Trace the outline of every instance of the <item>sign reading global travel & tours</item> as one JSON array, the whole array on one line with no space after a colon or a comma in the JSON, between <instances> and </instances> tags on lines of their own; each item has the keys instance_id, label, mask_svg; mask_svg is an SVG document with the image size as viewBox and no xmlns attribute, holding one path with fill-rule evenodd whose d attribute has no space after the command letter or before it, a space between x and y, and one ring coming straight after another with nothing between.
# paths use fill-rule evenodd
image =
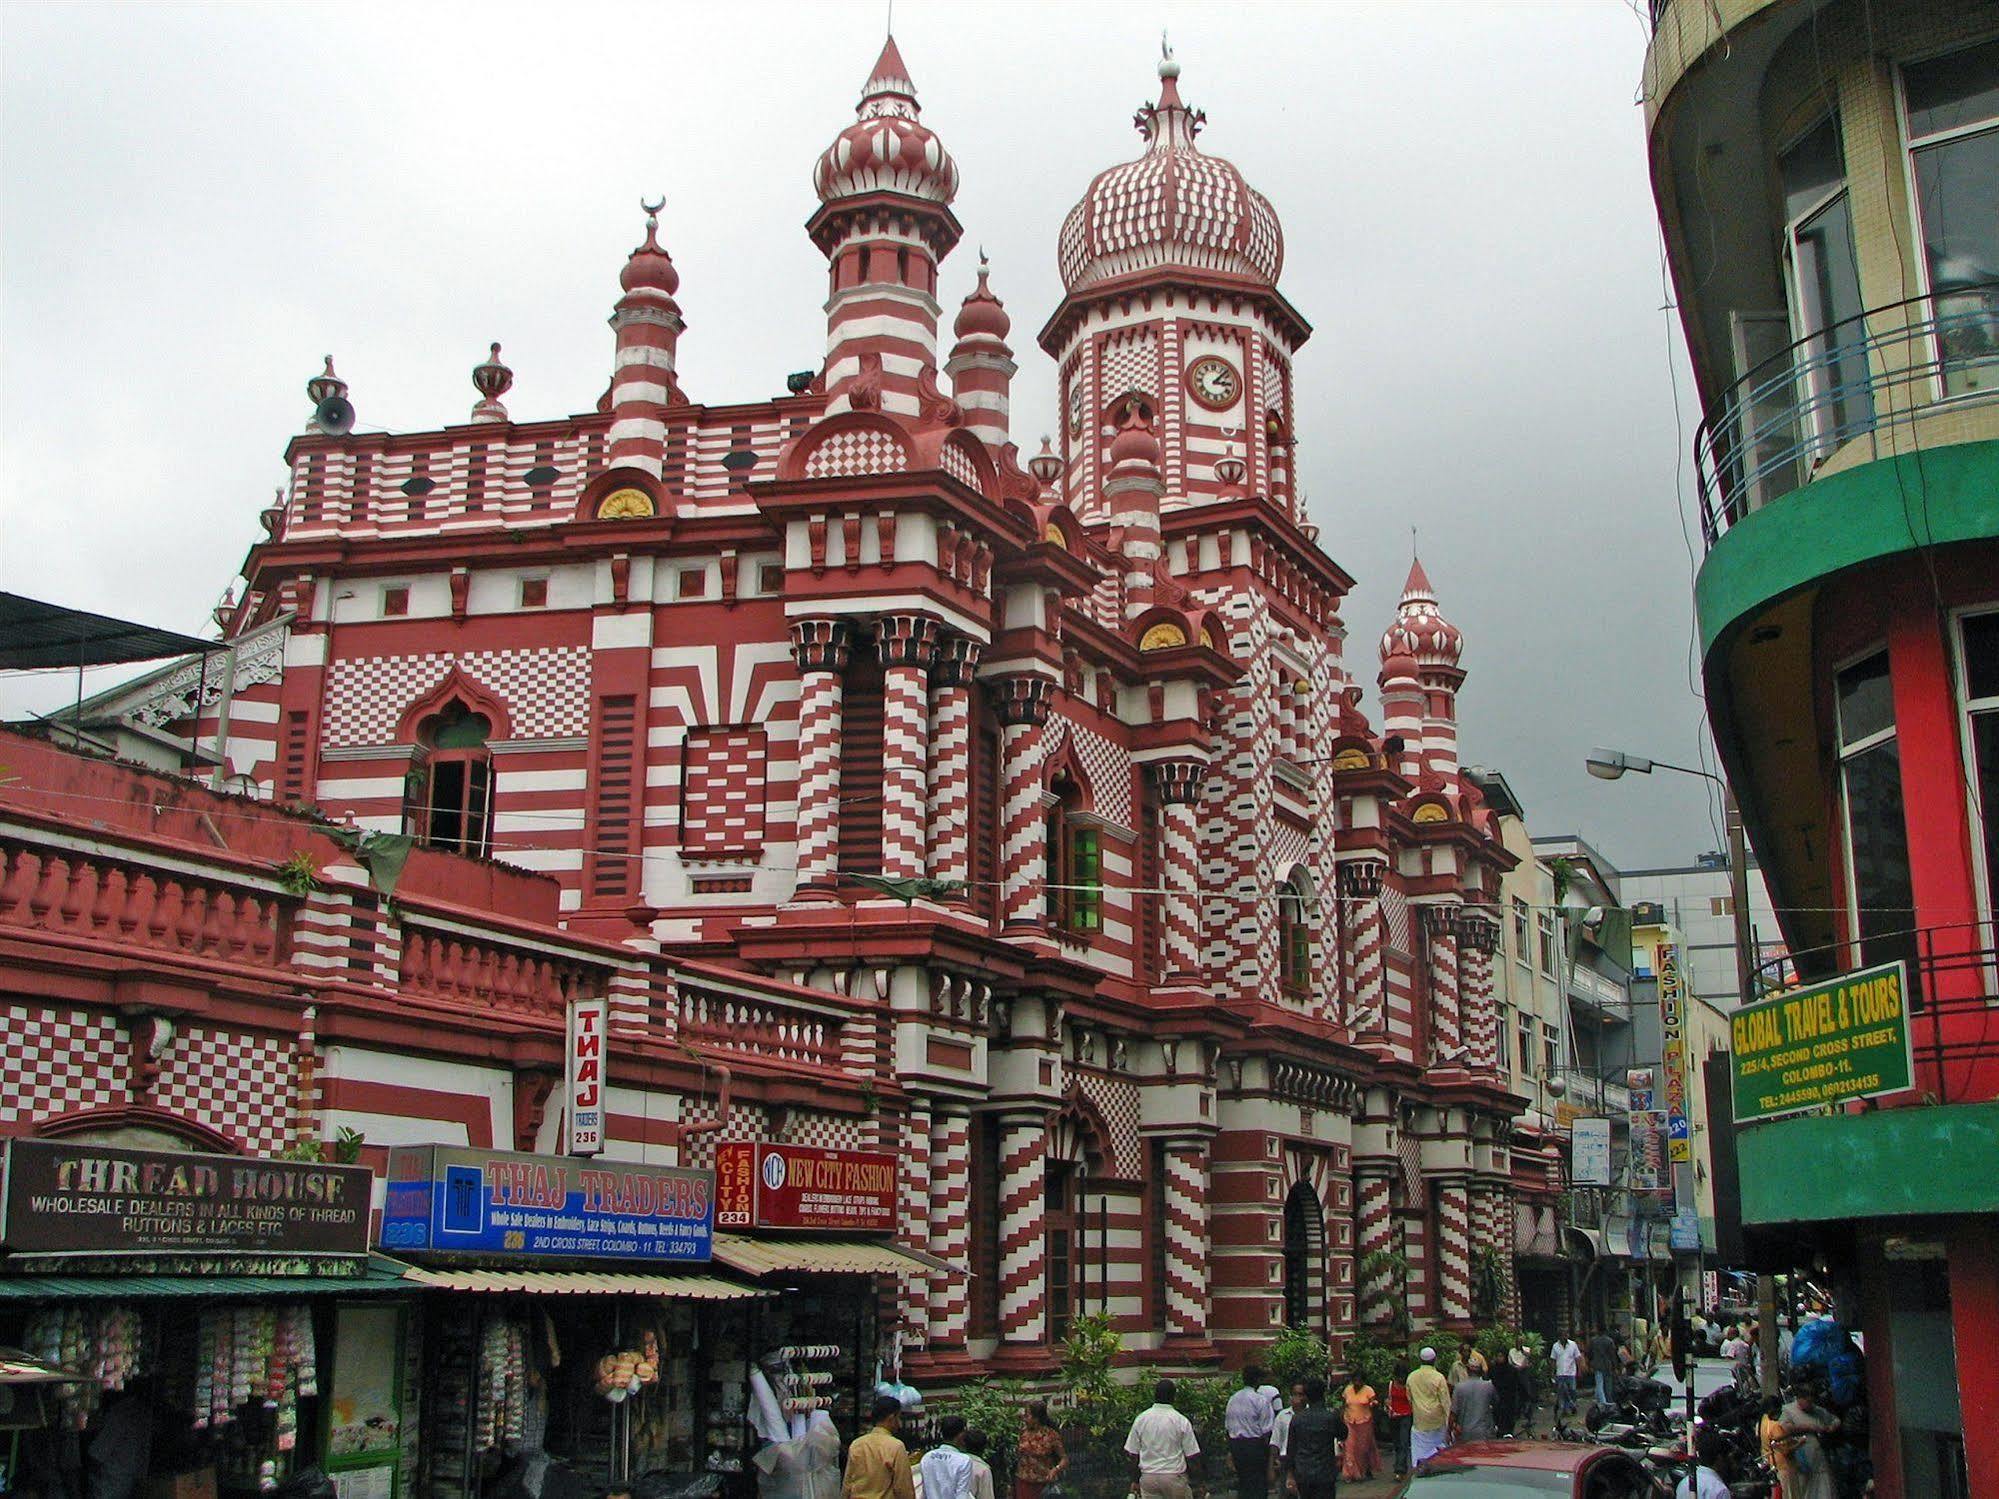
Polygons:
<instances>
[{"instance_id":1,"label":"sign reading global travel & tours","mask_svg":"<svg viewBox=\"0 0 1999 1499\"><path fill-rule=\"evenodd\" d=\"M896 1228L896 1160L892 1154L813 1148L762 1142L730 1142L717 1146L717 1227L833 1230L849 1232L890 1232Z\"/></svg>"},{"instance_id":2,"label":"sign reading global travel & tours","mask_svg":"<svg viewBox=\"0 0 1999 1499\"><path fill-rule=\"evenodd\" d=\"M1837 1102L1904 1091L1912 1087L1913 1069L1905 964L1898 962L1856 972L1739 1008L1731 1018L1734 1115L1738 1125Z\"/></svg>"},{"instance_id":3,"label":"sign reading global travel & tours","mask_svg":"<svg viewBox=\"0 0 1999 1499\"><path fill-rule=\"evenodd\" d=\"M362 1167L22 1139L7 1142L4 1196L0 1196L0 1242L15 1254L241 1256L283 1258L367 1255L372 1172Z\"/></svg>"},{"instance_id":4,"label":"sign reading global travel & tours","mask_svg":"<svg viewBox=\"0 0 1999 1499\"><path fill-rule=\"evenodd\" d=\"M702 1261L710 1259L714 1174L710 1171L441 1146L419 1146L391 1150L380 1238L383 1248L533 1257Z\"/></svg>"}]
</instances>

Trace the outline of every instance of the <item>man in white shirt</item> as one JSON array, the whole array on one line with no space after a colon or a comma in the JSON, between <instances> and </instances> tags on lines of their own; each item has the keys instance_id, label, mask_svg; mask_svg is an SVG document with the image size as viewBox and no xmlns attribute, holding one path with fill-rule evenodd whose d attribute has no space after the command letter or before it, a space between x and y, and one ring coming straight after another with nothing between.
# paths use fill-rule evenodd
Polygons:
<instances>
[{"instance_id":1,"label":"man in white shirt","mask_svg":"<svg viewBox=\"0 0 1999 1499\"><path fill-rule=\"evenodd\" d=\"M1550 1348L1557 1398L1557 1415L1573 1414L1577 1407L1576 1390L1582 1350L1571 1335L1565 1335Z\"/></svg>"},{"instance_id":2,"label":"man in white shirt","mask_svg":"<svg viewBox=\"0 0 1999 1499\"><path fill-rule=\"evenodd\" d=\"M1123 1448L1134 1459L1134 1476L1130 1491L1147 1499L1193 1499L1188 1460L1200 1457L1200 1448L1190 1421L1174 1407L1175 1386L1172 1380L1162 1379L1155 1384L1155 1403L1134 1419ZM936 1499L926 1492L925 1499Z\"/></svg>"},{"instance_id":3,"label":"man in white shirt","mask_svg":"<svg viewBox=\"0 0 1999 1499\"><path fill-rule=\"evenodd\" d=\"M1305 1388L1303 1382L1295 1382L1291 1387L1289 1401L1275 1416L1270 1441L1270 1461L1269 1482L1275 1483L1288 1450L1288 1435L1294 1414L1306 1406Z\"/></svg>"},{"instance_id":4,"label":"man in white shirt","mask_svg":"<svg viewBox=\"0 0 1999 1499\"><path fill-rule=\"evenodd\" d=\"M1252 1364L1243 1369L1243 1386L1230 1397L1225 1410L1225 1426L1237 1482L1238 1499L1267 1499L1270 1462L1270 1438L1276 1416L1276 1389L1266 1384L1262 1367Z\"/></svg>"},{"instance_id":5,"label":"man in white shirt","mask_svg":"<svg viewBox=\"0 0 1999 1499\"><path fill-rule=\"evenodd\" d=\"M923 1499L970 1499L974 1468L972 1458L957 1446L967 1425L962 1416L948 1415L939 1422L939 1443L922 1457L919 1466L920 1490Z\"/></svg>"},{"instance_id":6,"label":"man in white shirt","mask_svg":"<svg viewBox=\"0 0 1999 1499\"><path fill-rule=\"evenodd\" d=\"M1675 1492L1675 1499L1731 1499L1730 1487L1714 1467L1725 1445L1718 1432L1704 1429L1697 1440L1698 1461L1688 1475L1680 1481Z\"/></svg>"}]
</instances>

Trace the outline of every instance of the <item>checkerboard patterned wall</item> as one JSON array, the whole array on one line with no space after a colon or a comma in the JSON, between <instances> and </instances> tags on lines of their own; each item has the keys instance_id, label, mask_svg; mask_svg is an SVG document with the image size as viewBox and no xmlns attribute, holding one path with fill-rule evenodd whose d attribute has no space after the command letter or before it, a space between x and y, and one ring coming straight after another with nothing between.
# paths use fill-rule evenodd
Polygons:
<instances>
[{"instance_id":1,"label":"checkerboard patterned wall","mask_svg":"<svg viewBox=\"0 0 1999 1499\"><path fill-rule=\"evenodd\" d=\"M768 749L762 727L730 727L689 730L683 756L682 817L682 851L691 857L758 850L763 846Z\"/></svg>"},{"instance_id":2,"label":"checkerboard patterned wall","mask_svg":"<svg viewBox=\"0 0 1999 1499\"><path fill-rule=\"evenodd\" d=\"M330 747L395 743L398 722L410 704L436 688L455 667L504 702L511 717L511 737L522 739L585 734L589 726L591 653L588 647L555 647L413 656L378 656L336 660L328 672L324 742Z\"/></svg>"},{"instance_id":3,"label":"checkerboard patterned wall","mask_svg":"<svg viewBox=\"0 0 1999 1499\"><path fill-rule=\"evenodd\" d=\"M241 1143L251 1153L271 1156L290 1144L295 1076L293 1045L291 1038L191 1026L183 1030L163 1062L153 1097L157 1107L195 1120Z\"/></svg>"},{"instance_id":4,"label":"checkerboard patterned wall","mask_svg":"<svg viewBox=\"0 0 1999 1499\"><path fill-rule=\"evenodd\" d=\"M0 1124L23 1124L71 1113L129 1104L127 1038L112 1015L76 1009L17 1005L4 1008L5 1045L0 1047Z\"/></svg>"}]
</instances>

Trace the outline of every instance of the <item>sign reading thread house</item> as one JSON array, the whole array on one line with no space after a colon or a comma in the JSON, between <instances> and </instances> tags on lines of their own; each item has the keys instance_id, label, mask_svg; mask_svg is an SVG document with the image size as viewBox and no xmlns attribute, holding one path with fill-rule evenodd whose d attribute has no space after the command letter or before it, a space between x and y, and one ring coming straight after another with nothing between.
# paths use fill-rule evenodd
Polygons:
<instances>
[{"instance_id":1,"label":"sign reading thread house","mask_svg":"<svg viewBox=\"0 0 1999 1499\"><path fill-rule=\"evenodd\" d=\"M1734 1115L1737 1123L1746 1123L1834 1103L1904 1091L1912 1087L1913 1069L1905 963L1896 962L1803 988L1740 1008L1731 1018Z\"/></svg>"}]
</instances>

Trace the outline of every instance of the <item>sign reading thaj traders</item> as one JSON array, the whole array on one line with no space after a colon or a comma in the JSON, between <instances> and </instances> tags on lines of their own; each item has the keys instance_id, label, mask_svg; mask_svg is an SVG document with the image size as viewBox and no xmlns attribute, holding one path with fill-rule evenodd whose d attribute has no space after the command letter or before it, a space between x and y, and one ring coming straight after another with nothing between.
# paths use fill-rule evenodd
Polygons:
<instances>
[{"instance_id":1,"label":"sign reading thaj traders","mask_svg":"<svg viewBox=\"0 0 1999 1499\"><path fill-rule=\"evenodd\" d=\"M4 1194L0 1194L0 1242L16 1255L251 1255L283 1258L366 1256L372 1173L365 1167L137 1149L17 1138L7 1143Z\"/></svg>"},{"instance_id":2,"label":"sign reading thaj traders","mask_svg":"<svg viewBox=\"0 0 1999 1499\"><path fill-rule=\"evenodd\" d=\"M1912 1087L1913 1073L1906 966L1900 961L1804 987L1737 1009L1731 1017L1734 1117L1739 1125L1833 1103L1905 1091Z\"/></svg>"}]
</instances>

